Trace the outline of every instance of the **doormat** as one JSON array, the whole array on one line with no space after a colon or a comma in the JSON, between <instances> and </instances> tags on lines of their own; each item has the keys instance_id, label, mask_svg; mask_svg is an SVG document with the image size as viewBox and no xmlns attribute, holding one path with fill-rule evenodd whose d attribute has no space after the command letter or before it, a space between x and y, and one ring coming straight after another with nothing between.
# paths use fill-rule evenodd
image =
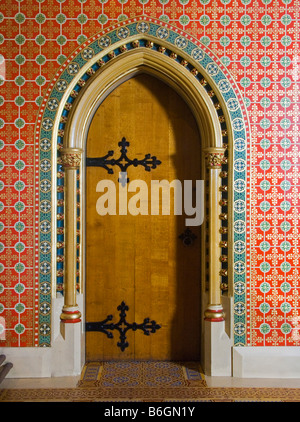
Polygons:
<instances>
[{"instance_id":1,"label":"doormat","mask_svg":"<svg viewBox=\"0 0 300 422\"><path fill-rule=\"evenodd\" d=\"M98 385L96 384L99 380L103 369L103 364L100 362L89 362L87 363L86 363L82 371L80 380L77 385L78 386L87 387L91 386L92 387Z\"/></svg>"},{"instance_id":2,"label":"doormat","mask_svg":"<svg viewBox=\"0 0 300 422\"><path fill-rule=\"evenodd\" d=\"M201 368L197 362L193 362L177 363L173 362L133 361L121 362L87 362L84 367L82 372L80 381L78 382L77 387L85 388L92 387L156 387L160 386L171 387L178 387L199 386L206 387L205 377Z\"/></svg>"}]
</instances>

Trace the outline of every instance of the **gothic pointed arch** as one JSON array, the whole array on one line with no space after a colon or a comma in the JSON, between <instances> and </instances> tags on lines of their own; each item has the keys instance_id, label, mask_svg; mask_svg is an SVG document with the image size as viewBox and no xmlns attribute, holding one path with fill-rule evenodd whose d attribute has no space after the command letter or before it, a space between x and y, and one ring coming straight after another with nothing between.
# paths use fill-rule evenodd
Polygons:
<instances>
[{"instance_id":1,"label":"gothic pointed arch","mask_svg":"<svg viewBox=\"0 0 300 422\"><path fill-rule=\"evenodd\" d=\"M64 290L65 306L63 319L67 322L78 322L81 314L76 305L76 291L82 292L83 287L84 271L82 251L83 246L82 203L84 199L83 170L86 133L94 112L103 100L115 87L136 74L146 72L161 79L179 93L189 105L195 116L202 136L203 152L207 159L207 168L218 170L215 182L220 192L220 206L214 210L219 219L228 218L231 223L230 231L220 228L215 258L220 262L216 284L220 289L228 287L239 310L234 317L234 345L246 344L246 321L245 312L247 296L246 269L246 243L247 145L250 136L245 109L240 95L230 75L215 55L198 41L174 27L150 18L140 17L122 22L101 32L82 44L66 61L51 83L40 110L37 126L36 138L38 142L36 160L39 165L36 188L37 211L36 220L36 240L40 251L35 258L39 273L36 278L36 287L38 294L37 331L38 345L51 345L51 311L45 315L42 311L44 303L51 309L51 299L56 292ZM66 221L65 200L72 212ZM66 176L67 172L69 180L66 186Z\"/></svg>"}]
</instances>

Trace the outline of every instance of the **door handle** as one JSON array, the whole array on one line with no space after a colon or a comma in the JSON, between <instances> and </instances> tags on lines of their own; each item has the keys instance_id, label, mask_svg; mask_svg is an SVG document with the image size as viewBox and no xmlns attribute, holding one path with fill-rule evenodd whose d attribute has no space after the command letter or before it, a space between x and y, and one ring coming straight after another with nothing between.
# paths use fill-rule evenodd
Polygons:
<instances>
[{"instance_id":1,"label":"door handle","mask_svg":"<svg viewBox=\"0 0 300 422\"><path fill-rule=\"evenodd\" d=\"M186 246L192 246L194 242L197 237L189 228L186 228L184 232L177 237L182 240L182 243Z\"/></svg>"}]
</instances>

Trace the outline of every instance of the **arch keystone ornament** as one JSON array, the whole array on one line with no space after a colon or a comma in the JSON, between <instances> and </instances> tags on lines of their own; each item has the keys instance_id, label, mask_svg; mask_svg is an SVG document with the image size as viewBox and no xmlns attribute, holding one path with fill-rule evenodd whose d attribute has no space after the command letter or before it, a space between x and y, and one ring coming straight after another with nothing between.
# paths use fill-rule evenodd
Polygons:
<instances>
[{"instance_id":1,"label":"arch keystone ornament","mask_svg":"<svg viewBox=\"0 0 300 422\"><path fill-rule=\"evenodd\" d=\"M140 73L147 73L158 78L173 88L187 103L195 117L201 138L203 154L206 165L203 175L208 187L209 198L207 224L202 229L208 236L208 272L203 274L204 341L209 350L205 352L207 362L206 371L214 375L230 375L231 345L246 345L246 331L232 328L233 338L226 341L226 345L220 343L221 331L225 333L224 320L230 321L235 302L243 304L246 309L247 295L246 272L236 274L234 265L237 261L246 267L247 255L247 246L246 232L235 232L235 218L246 223L246 208L235 217L234 204L246 200L247 176L247 165L237 171L233 171L236 160L243 160L247 163L247 149L237 151L236 146L242 142L246 145L250 138L247 115L239 92L231 76L218 58L205 46L182 31L163 22L143 16L126 20L98 33L75 50L52 80L41 107L38 119L36 139L38 140L36 162L48 160L52 171L43 172L38 166L36 193L36 217L37 247L36 268L40 268L40 263L47 261L52 269L46 274L39 273L36 280L36 287L39 294L39 303L47 303L50 309L55 300L56 292L62 292L64 303L60 319L74 327L82 320L77 300L84 295L84 232L85 168L86 164L85 149L88 128L95 112L103 100L120 84ZM44 336L38 329L39 324L47 323L51 327L51 312L44 316L37 305L36 314L36 346L51 346L51 335ZM246 316L234 313L234 325L246 327ZM246 189L232 190L236 179L244 185ZM226 354L226 364L223 373L218 361ZM46 242L53 247L49 250L37 246ZM229 303L224 314L222 304L225 300ZM52 188L46 191L42 188L46 182ZM80 342L77 346L84 357L84 351ZM57 214L64 214L64 220L57 220ZM51 205L50 210L43 207L46 202ZM201 260L206 261L205 248ZM64 252L64 259L56 259ZM207 289L205 283L208 278Z\"/></svg>"}]
</instances>

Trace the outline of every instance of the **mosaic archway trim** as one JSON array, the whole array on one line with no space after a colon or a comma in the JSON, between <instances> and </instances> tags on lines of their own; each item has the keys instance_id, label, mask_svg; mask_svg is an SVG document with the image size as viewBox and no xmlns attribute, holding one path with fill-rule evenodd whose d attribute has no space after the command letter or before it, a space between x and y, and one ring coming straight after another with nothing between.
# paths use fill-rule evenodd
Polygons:
<instances>
[{"instance_id":1,"label":"mosaic archway trim","mask_svg":"<svg viewBox=\"0 0 300 422\"><path fill-rule=\"evenodd\" d=\"M152 48L185 66L209 92L213 102L221 98L230 119L230 126L232 133L232 143L233 201L233 253L234 277L233 284L234 306L234 345L247 345L247 324L246 307L248 294L247 287L247 242L248 236L246 226L248 179L249 160L247 155L250 139L248 120L241 96L232 78L218 58L205 46L179 29L162 22L144 16L127 20L99 33L81 45L66 61L52 81L41 106L36 127L36 167L39 171L36 175L36 244L37 248L35 281L36 295L35 346L51 346L51 308L52 288L60 292L63 279L63 208L61 204L63 199L63 176L57 151L62 145L65 124L72 104L88 79L94 75L107 61L137 46L127 40L135 35L139 41L139 47ZM224 141L226 144L226 123L219 119L224 135ZM165 51L158 50L162 41L170 47ZM52 254L52 246L57 243L57 254Z\"/></svg>"}]
</instances>

